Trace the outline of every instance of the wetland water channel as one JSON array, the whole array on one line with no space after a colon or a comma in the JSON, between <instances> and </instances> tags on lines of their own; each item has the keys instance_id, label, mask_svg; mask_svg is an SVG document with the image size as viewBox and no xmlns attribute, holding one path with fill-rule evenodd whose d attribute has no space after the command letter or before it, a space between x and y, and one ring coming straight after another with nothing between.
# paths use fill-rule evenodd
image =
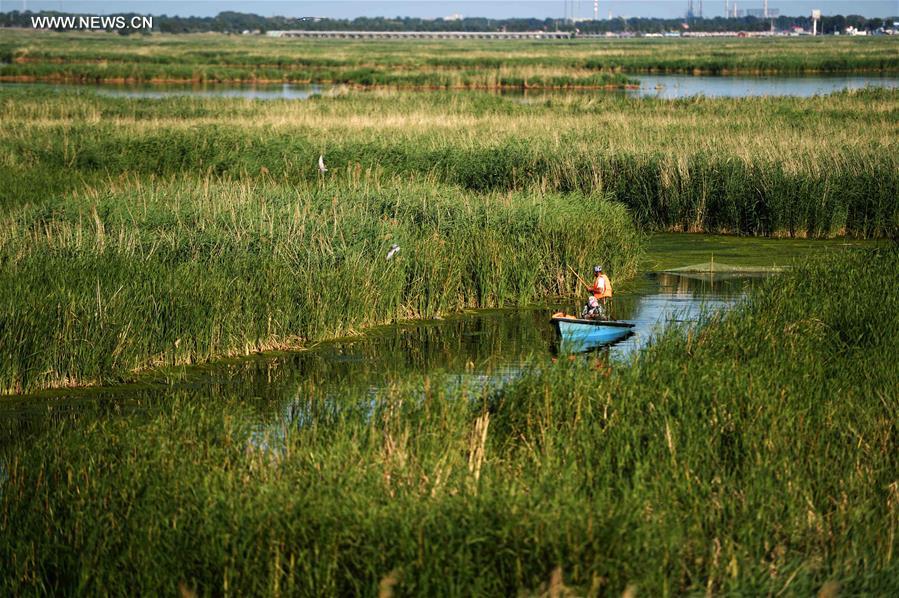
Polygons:
<instances>
[{"instance_id":1,"label":"wetland water channel","mask_svg":"<svg viewBox=\"0 0 899 598\"><path fill-rule=\"evenodd\" d=\"M421 381L426 376L440 376L448 385L472 389L495 388L516 377L525 369L547 363L558 356L558 344L548 316L558 308L572 311L574 304L512 309L471 311L438 320L412 322L374 329L356 338L321 343L305 351L262 355L201 366L181 368L140 384L73 390L59 390L28 397L8 397L0 400L0 447L36 434L52 422L82 425L97 417L139 416L142 412L180 396L199 402L233 399L251 402L262 427L283 422L302 422L302 409L312 401L334 402L373 399L381 392L389 392L390 385ZM615 295L613 316L636 324L632 337L585 355L586 359L624 360L643 347L667 323L696 321L702 314L732 307L763 275L646 274Z\"/></svg>"},{"instance_id":2,"label":"wetland water channel","mask_svg":"<svg viewBox=\"0 0 899 598\"><path fill-rule=\"evenodd\" d=\"M639 88L624 90L535 90L527 91L515 89L501 90L501 95L536 97L548 94L568 93L589 94L621 94L634 97L649 97L672 99L702 95L712 97L792 96L803 97L827 94L849 89L861 89L868 87L899 88L899 76L870 74L795 76L719 76L687 75L642 75L630 75L640 81ZM335 86L325 85L277 84L134 84L128 85L102 84L96 85L60 83L2 83L0 85L38 87L49 89L92 89L103 95L124 97L157 99L173 96L222 97L266 100L303 100L330 92Z\"/></svg>"}]
</instances>

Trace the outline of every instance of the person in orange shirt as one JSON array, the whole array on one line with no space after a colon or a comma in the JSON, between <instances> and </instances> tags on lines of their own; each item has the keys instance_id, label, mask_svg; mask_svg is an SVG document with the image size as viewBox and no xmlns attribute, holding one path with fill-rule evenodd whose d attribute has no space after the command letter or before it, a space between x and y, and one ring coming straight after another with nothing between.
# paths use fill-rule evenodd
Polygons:
<instances>
[{"instance_id":1,"label":"person in orange shirt","mask_svg":"<svg viewBox=\"0 0 899 598\"><path fill-rule=\"evenodd\" d=\"M612 297L612 287L608 277L604 274L600 265L596 265L594 268L594 281L592 286L588 289L596 299L602 301Z\"/></svg>"},{"instance_id":2,"label":"person in orange shirt","mask_svg":"<svg viewBox=\"0 0 899 598\"><path fill-rule=\"evenodd\" d=\"M594 266L594 278L593 285L586 289L592 294L582 314L582 318L589 319L608 319L609 310L608 301L612 296L612 287L608 277L604 274L600 265Z\"/></svg>"}]
</instances>

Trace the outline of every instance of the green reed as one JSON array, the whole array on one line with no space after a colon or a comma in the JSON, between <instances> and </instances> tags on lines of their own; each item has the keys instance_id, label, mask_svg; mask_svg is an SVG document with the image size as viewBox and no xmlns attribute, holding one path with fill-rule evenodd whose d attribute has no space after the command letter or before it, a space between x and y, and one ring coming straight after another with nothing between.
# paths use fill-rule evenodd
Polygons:
<instances>
[{"instance_id":1,"label":"green reed","mask_svg":"<svg viewBox=\"0 0 899 598\"><path fill-rule=\"evenodd\" d=\"M117 379L136 368L175 363L193 363L221 355L303 345L322 338L351 334L368 326L409 318L426 318L466 308L526 304L547 296L572 294L576 285L566 266L586 271L593 262L608 262L613 275L625 280L634 274L640 240L624 209L598 196L497 194L476 196L456 189L405 181L365 181L294 186L268 182L171 178L147 184L137 180L110 180L104 188L13 211L0 220L0 293L4 307L0 311L0 377L4 391L26 391L45 386ZM593 240L585 244L581 228L585 223L592 230ZM393 243L401 249L391 260L386 257Z\"/></svg>"},{"instance_id":2,"label":"green reed","mask_svg":"<svg viewBox=\"0 0 899 598\"><path fill-rule=\"evenodd\" d=\"M360 169L375 176L423 177L477 192L531 190L606 194L628 206L639 224L654 229L804 237L848 235L862 237L889 236L899 222L899 160L895 142L896 90L872 90L812 98L693 99L670 101L574 94L510 97L471 93L343 93L303 102L253 102L223 99L171 98L154 102L71 93L47 96L45 90L8 90L1 96L10 126L0 134L0 170L13 183L0 191L4 203L35 201L111 174L168 175L181 172L312 182L318 177L314 162L320 153L346 177Z\"/></svg>"},{"instance_id":3,"label":"green reed","mask_svg":"<svg viewBox=\"0 0 899 598\"><path fill-rule=\"evenodd\" d=\"M0 203L0 255L4 297L0 384L6 392L127 377L135 368L301 344L401 318L426 317L467 307L521 304L575 290L566 265L586 268L595 261L609 262L617 278L632 276L639 243L630 218L645 228L768 235L881 237L890 235L899 222L899 164L890 132L895 130L895 91L869 91L806 99L636 101L625 98L570 95L515 98L482 94L339 93L305 102L257 102L229 99L172 98L154 101L27 89L2 91L0 98L8 126L0 132ZM383 259L393 242L402 247L397 263ZM325 154L330 170L322 176L315 167L318 154Z\"/></svg>"},{"instance_id":4,"label":"green reed","mask_svg":"<svg viewBox=\"0 0 899 598\"><path fill-rule=\"evenodd\" d=\"M568 592L579 595L617 595L627 588L651 595L696 593L809 595L820 591L884 595L896 593L899 504L895 387L899 328L899 253L893 250L829 254L756 288L741 309L692 327L671 329L632 362L609 369L601 359L532 363L513 384L487 390L448 384L438 376L399 380L374 396L366 392L331 398L301 393L293 403L294 419L261 418L242 394L199 402L177 392L137 417L106 415L76 428L62 421L41 437L6 452L0 511L0 550L7 573L0 582L5 593L165 593L299 595L396 593L434 595ZM835 292L828 291L836 272L852 280Z\"/></svg>"}]
</instances>

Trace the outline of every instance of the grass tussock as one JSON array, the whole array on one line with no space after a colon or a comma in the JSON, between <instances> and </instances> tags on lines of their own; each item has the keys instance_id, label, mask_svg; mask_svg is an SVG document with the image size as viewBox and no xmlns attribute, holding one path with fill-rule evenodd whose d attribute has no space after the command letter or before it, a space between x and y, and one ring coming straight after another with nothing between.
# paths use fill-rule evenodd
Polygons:
<instances>
[{"instance_id":1,"label":"grass tussock","mask_svg":"<svg viewBox=\"0 0 899 598\"><path fill-rule=\"evenodd\" d=\"M581 361L534 364L518 381L498 390L468 390L433 379L398 381L374 398L368 392L335 401L313 396L296 399L291 419L262 422L246 400L197 402L176 396L136 419L104 417L76 430L64 421L4 462L5 479L0 505L0 553L8 571L1 581L4 593L174 593L179 585L200 594L372 594L384 587L405 594L510 594L554 589L595 596L620 593L811 594L821 591L887 595L896 593L899 503L895 390L899 384L895 361L899 331L899 254L894 249L826 256L763 284L739 310L694 327L672 329L632 363L612 370ZM824 292L836 272L853 274L840 292Z\"/></svg>"}]
</instances>

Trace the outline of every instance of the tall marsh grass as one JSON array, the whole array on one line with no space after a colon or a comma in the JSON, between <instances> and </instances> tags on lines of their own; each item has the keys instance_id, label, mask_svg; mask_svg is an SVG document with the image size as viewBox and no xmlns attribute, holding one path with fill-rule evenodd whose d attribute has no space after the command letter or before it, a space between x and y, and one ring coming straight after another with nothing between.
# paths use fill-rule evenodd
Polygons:
<instances>
[{"instance_id":1,"label":"tall marsh grass","mask_svg":"<svg viewBox=\"0 0 899 598\"><path fill-rule=\"evenodd\" d=\"M869 91L808 99L692 100L672 102L574 95L539 97L532 103L486 94L347 93L303 102L258 102L230 99L173 98L156 101L18 88L0 91L6 126L0 132L0 292L3 298L0 333L0 386L4 392L26 391L45 386L120 379L134 369L162 363L200 361L218 355L301 344L401 318L427 317L463 308L520 304L575 290L566 265L584 269L597 260L609 264L615 277L633 275L640 241L631 219L643 228L766 235L882 237L899 225L899 153L895 152L896 90ZM383 259L394 242L402 247L397 261ZM322 177L315 164L321 153L331 169Z\"/></svg>"},{"instance_id":2,"label":"tall marsh grass","mask_svg":"<svg viewBox=\"0 0 899 598\"><path fill-rule=\"evenodd\" d=\"M499 389L473 390L445 384L436 376L398 381L374 397L368 391L337 398L297 396L302 418L263 422L242 395L201 402L175 395L138 418L105 417L75 428L64 422L37 439L6 453L0 510L0 555L7 570L0 580L3 593L175 593L180 586L200 594L270 595L373 594L386 584L405 595L503 595L563 590L578 595L615 595L630 587L644 594L815 594L823 587L851 595L899 592L897 405L899 334L899 253L894 250L832 254L758 286L742 308L694 327L672 329L631 363L610 369L586 360L534 363L517 382ZM835 275L851 282L833 290Z\"/></svg>"},{"instance_id":3,"label":"tall marsh grass","mask_svg":"<svg viewBox=\"0 0 899 598\"><path fill-rule=\"evenodd\" d=\"M137 179L110 180L102 187L46 203L13 210L0 219L0 354L0 378L4 392L21 392L47 386L119 379L137 367L201 361L220 355L303 345L322 338L352 334L367 326L408 318L432 317L465 308L525 304L550 295L572 294L576 283L566 270L568 265L585 272L593 262L608 262L613 275L623 279L634 275L640 240L624 208L597 196L499 194L477 195L431 184L358 180L354 183L295 185L210 178L200 179L171 177L148 182ZM385 257L394 243L401 249L390 261ZM584 242L584 226L592 232L590 242Z\"/></svg>"},{"instance_id":4,"label":"tall marsh grass","mask_svg":"<svg viewBox=\"0 0 899 598\"><path fill-rule=\"evenodd\" d=\"M888 236L899 222L899 164L896 90L870 90L812 98L693 99L669 101L577 94L520 98L473 93L351 93L306 101L264 102L222 99L175 98L153 101L69 93L47 96L40 90L6 90L0 97L9 127L0 132L0 172L13 183L0 191L3 203L40 202L47 196L111 174L132 173L147 177L182 173L314 182L318 176L314 160L322 152L334 169L329 176L352 176L358 169L388 176L428 178L476 192L532 190L607 194L628 206L641 226L657 229L810 237L847 235L869 237Z\"/></svg>"}]
</instances>

